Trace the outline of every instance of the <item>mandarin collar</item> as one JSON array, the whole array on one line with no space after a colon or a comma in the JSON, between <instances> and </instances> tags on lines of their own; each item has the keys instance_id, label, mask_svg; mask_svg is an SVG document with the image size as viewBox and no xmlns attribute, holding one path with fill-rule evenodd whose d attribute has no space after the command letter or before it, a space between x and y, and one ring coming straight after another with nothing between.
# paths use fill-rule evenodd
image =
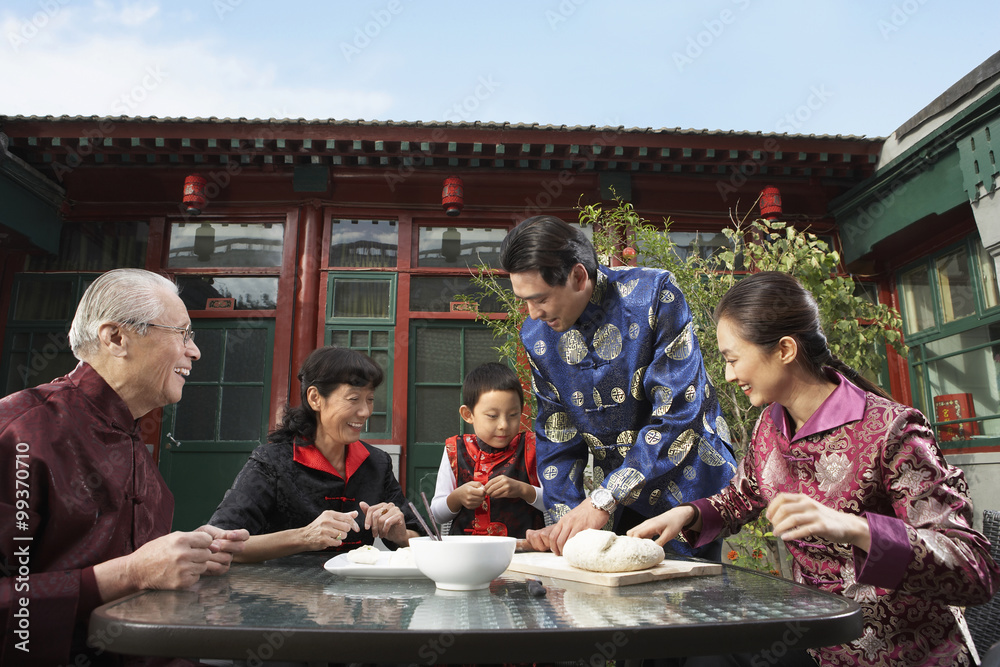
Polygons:
<instances>
[{"instance_id":1,"label":"mandarin collar","mask_svg":"<svg viewBox=\"0 0 1000 667\"><path fill-rule=\"evenodd\" d=\"M597 278L595 282L594 290L583 312L578 319L574 326L586 334L591 332L607 320L606 296L609 294L608 287L610 283L609 277L605 272L609 270L602 265L598 265Z\"/></svg>"},{"instance_id":2,"label":"mandarin collar","mask_svg":"<svg viewBox=\"0 0 1000 667\"><path fill-rule=\"evenodd\" d=\"M76 367L65 378L78 388L90 402L96 412L113 428L134 435L139 429L139 421L133 417L130 410L124 400L120 396L93 367L81 360Z\"/></svg>"},{"instance_id":3,"label":"mandarin collar","mask_svg":"<svg viewBox=\"0 0 1000 667\"><path fill-rule=\"evenodd\" d=\"M506 447L502 448L495 448L487 444L476 435L472 434L475 441L480 450L487 454L494 454L506 452L523 433L519 433L513 437Z\"/></svg>"},{"instance_id":4,"label":"mandarin collar","mask_svg":"<svg viewBox=\"0 0 1000 667\"><path fill-rule=\"evenodd\" d=\"M782 434L791 442L859 420L863 417L866 404L866 395L864 391L852 383L838 371L829 368L825 370L828 378L838 385L835 389L794 435L790 437L791 427L790 418L782 405L774 402L770 407L772 419Z\"/></svg>"},{"instance_id":5,"label":"mandarin collar","mask_svg":"<svg viewBox=\"0 0 1000 667\"><path fill-rule=\"evenodd\" d=\"M315 444L312 439L296 436L293 440L293 461L312 469L341 477L340 473L335 469L319 448ZM358 440L345 446L346 450L345 463L345 483L369 456L369 451L362 442Z\"/></svg>"}]
</instances>

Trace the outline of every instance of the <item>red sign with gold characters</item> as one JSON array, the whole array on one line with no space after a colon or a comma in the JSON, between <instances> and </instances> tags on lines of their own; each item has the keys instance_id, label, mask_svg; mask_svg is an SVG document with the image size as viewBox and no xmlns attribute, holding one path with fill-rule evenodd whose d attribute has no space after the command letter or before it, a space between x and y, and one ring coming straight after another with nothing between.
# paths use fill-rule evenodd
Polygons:
<instances>
[{"instance_id":1,"label":"red sign with gold characters","mask_svg":"<svg viewBox=\"0 0 1000 667\"><path fill-rule=\"evenodd\" d=\"M976 417L971 393L957 393L953 394L935 396L934 401L937 421L949 421ZM980 433L978 422L965 422L965 423L945 425L938 427L940 441L964 440Z\"/></svg>"}]
</instances>

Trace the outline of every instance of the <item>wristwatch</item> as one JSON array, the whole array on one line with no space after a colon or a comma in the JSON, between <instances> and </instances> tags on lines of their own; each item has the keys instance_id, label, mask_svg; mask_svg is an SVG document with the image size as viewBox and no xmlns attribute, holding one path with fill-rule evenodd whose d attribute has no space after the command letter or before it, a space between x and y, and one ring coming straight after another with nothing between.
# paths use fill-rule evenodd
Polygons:
<instances>
[{"instance_id":1,"label":"wristwatch","mask_svg":"<svg viewBox=\"0 0 1000 667\"><path fill-rule=\"evenodd\" d=\"M609 490L604 487L597 487L590 495L591 504L596 508L611 513L617 504L613 496Z\"/></svg>"}]
</instances>

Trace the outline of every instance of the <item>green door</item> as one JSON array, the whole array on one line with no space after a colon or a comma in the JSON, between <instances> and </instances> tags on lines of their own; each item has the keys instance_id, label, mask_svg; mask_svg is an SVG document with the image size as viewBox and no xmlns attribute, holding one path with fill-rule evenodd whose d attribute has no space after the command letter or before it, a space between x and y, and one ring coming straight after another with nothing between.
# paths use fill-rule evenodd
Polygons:
<instances>
[{"instance_id":1,"label":"green door","mask_svg":"<svg viewBox=\"0 0 1000 667\"><path fill-rule=\"evenodd\" d=\"M442 321L416 321L411 323L410 380L408 420L407 469L407 496L421 508L420 492L425 492L429 501L433 494L445 440L449 437L467 432L471 427L460 418L459 409L462 403L462 383L466 373L480 364L499 360L492 334L484 325L466 322Z\"/></svg>"},{"instance_id":2,"label":"green door","mask_svg":"<svg viewBox=\"0 0 1000 667\"><path fill-rule=\"evenodd\" d=\"M160 469L175 498L174 530L191 530L207 522L255 446L266 440L268 421L274 329L274 320L213 319L193 321L197 343L202 355L194 364L179 403L164 408L160 448Z\"/></svg>"}]
</instances>

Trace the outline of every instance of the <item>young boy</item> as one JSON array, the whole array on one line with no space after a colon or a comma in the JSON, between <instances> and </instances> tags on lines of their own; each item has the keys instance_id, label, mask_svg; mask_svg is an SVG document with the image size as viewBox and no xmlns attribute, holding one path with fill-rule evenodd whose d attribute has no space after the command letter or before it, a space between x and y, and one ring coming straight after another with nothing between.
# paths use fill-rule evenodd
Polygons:
<instances>
[{"instance_id":1,"label":"young boy","mask_svg":"<svg viewBox=\"0 0 1000 667\"><path fill-rule=\"evenodd\" d=\"M460 408L461 418L472 426L476 435L454 436L446 441L431 507L434 519L440 523L451 522L450 534L497 535L524 538L527 530L544 528L542 489L536 472L534 432L519 432L524 399L521 381L510 368L500 363L488 363L475 368L466 376L463 386L463 404Z\"/></svg>"}]
</instances>

